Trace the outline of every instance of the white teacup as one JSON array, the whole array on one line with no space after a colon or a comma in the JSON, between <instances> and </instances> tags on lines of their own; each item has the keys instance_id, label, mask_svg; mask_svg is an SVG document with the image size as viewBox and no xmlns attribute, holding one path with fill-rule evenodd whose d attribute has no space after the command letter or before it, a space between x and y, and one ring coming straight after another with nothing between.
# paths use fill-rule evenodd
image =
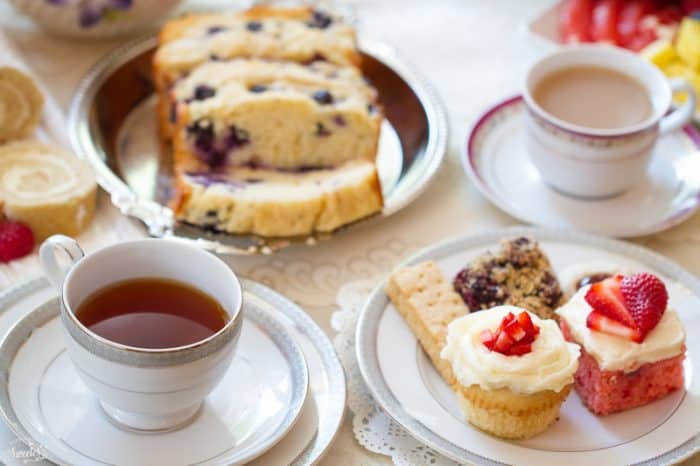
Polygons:
<instances>
[{"instance_id":1,"label":"white teacup","mask_svg":"<svg viewBox=\"0 0 700 466\"><path fill-rule=\"evenodd\" d=\"M40 257L45 273L60 293L62 322L68 353L85 384L95 393L108 416L119 424L132 429L151 431L170 430L186 424L198 411L205 397L221 379L231 363L242 325L242 292L239 280L227 265L214 255L192 246L164 239L147 239L122 243L105 248L87 256L73 239L60 235L49 237L40 247ZM207 293L219 302L228 315L228 323L212 336L187 346L159 349L136 348L110 341L92 332L76 318L75 312L83 300L94 292L118 281L143 277L171 279L186 283ZM55 253L57 249L66 253L72 262L65 272L57 263Z\"/></svg>"},{"instance_id":2,"label":"white teacup","mask_svg":"<svg viewBox=\"0 0 700 466\"><path fill-rule=\"evenodd\" d=\"M696 97L691 86L683 79L668 80L656 67L634 53L605 45L578 45L564 48L537 61L526 74L523 95L526 105L526 146L532 161L540 173L544 182L558 191L580 197L609 197L623 193L645 177L658 135L678 129L690 121L696 108ZM631 77L640 83L650 99L652 110L650 116L638 124L626 127L607 129L599 129L579 126L563 120L545 111L534 99L533 92L539 82L545 77L556 71L577 66L594 66L609 69ZM688 97L685 103L670 113L673 91L687 92Z\"/></svg>"}]
</instances>

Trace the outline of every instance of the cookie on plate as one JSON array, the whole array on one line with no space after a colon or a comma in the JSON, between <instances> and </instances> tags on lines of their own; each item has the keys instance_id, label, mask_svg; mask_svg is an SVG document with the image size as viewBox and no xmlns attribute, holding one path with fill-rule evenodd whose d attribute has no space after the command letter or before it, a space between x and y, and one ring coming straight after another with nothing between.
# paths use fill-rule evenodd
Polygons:
<instances>
[{"instance_id":1,"label":"cookie on plate","mask_svg":"<svg viewBox=\"0 0 700 466\"><path fill-rule=\"evenodd\" d=\"M528 438L544 430L556 419L560 406L571 390L579 354L578 346L565 341L555 321L540 319L533 314L512 306L495 307L487 312L471 313L434 262L428 261L417 265L398 268L390 276L386 286L386 293L424 349L443 379L456 393L466 420L480 429L503 438Z\"/></svg>"},{"instance_id":2,"label":"cookie on plate","mask_svg":"<svg viewBox=\"0 0 700 466\"><path fill-rule=\"evenodd\" d=\"M415 265L399 268L390 275L386 287L387 294L398 311L407 323L436 368L447 383L452 386L455 381L451 368L448 362L440 357L440 352L445 345L448 324L455 319L469 313L468 309L443 275L435 262L429 261Z\"/></svg>"},{"instance_id":3,"label":"cookie on plate","mask_svg":"<svg viewBox=\"0 0 700 466\"><path fill-rule=\"evenodd\" d=\"M547 257L534 239L525 237L502 240L498 253L488 252L476 258L457 274L453 281L454 288L461 296L472 312L486 309L505 304L519 306L529 310L541 318L555 318L554 311L561 302L563 294L556 276Z\"/></svg>"}]
</instances>

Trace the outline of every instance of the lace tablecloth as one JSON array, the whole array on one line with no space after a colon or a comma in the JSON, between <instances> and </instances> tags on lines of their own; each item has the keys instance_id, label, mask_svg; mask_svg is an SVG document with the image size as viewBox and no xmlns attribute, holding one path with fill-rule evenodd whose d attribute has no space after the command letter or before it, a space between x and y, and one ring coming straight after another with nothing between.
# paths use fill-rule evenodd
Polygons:
<instances>
[{"instance_id":1,"label":"lace tablecloth","mask_svg":"<svg viewBox=\"0 0 700 466\"><path fill-rule=\"evenodd\" d=\"M529 38L523 30L523 24L549 4L552 0L430 0L354 0L361 23L361 30L393 44L433 82L447 105L450 116L451 136L448 156L435 181L425 193L409 207L390 218L365 222L315 246L290 248L272 256L230 259L230 263L237 272L279 290L302 305L323 328L331 333L330 316L336 305L336 294L343 285L359 279L377 281L401 259L421 246L450 235L511 225L518 222L492 206L468 183L459 162L469 128L479 114L497 100L516 93L526 64L545 51L540 43ZM72 41L44 35L28 20L20 17L6 2L0 2L0 24L36 74L42 78L63 109L67 109L72 93L81 77L96 60L119 43L111 41ZM664 233L635 240L670 257L695 273L700 273L700 216L696 215L684 224ZM81 239L88 251L107 243L145 234L134 222L121 216L110 205L106 196L101 196L98 217ZM391 463L387 457L370 453L359 445L352 434L352 420L348 419L322 465L377 465ZM0 289L38 273L36 259L32 257L0 267ZM194 8L213 1L188 0L182 8ZM364 443L393 440L365 437ZM417 455L403 464L422 464ZM700 466L700 459L693 459L688 464Z\"/></svg>"}]
</instances>

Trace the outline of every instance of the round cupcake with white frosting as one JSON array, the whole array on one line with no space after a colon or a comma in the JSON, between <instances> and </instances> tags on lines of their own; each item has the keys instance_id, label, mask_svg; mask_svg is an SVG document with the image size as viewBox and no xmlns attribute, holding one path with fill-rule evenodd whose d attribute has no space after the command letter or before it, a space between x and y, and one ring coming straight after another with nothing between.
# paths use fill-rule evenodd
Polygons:
<instances>
[{"instance_id":1,"label":"round cupcake with white frosting","mask_svg":"<svg viewBox=\"0 0 700 466\"><path fill-rule=\"evenodd\" d=\"M463 413L467 421L484 431L503 438L518 439L531 437L543 431L556 420L561 405L571 391L580 353L580 346L566 341L556 322L552 320L541 319L524 309L513 306L497 306L486 312L472 313L454 320L448 325L447 341L440 357L450 362L457 381L454 388L458 395Z\"/></svg>"}]
</instances>

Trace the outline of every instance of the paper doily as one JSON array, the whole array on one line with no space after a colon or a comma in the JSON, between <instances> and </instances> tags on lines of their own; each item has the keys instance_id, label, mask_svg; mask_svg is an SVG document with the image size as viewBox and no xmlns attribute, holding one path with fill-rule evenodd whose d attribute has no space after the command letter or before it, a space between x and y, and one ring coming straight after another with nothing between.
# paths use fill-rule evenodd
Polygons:
<instances>
[{"instance_id":1,"label":"paper doily","mask_svg":"<svg viewBox=\"0 0 700 466\"><path fill-rule=\"evenodd\" d=\"M348 406L353 414L353 431L356 438L361 445L370 451L391 457L396 466L430 465L435 466L456 466L457 464L416 440L388 416L375 401L362 379L355 355L355 329L359 312L367 296L377 284L377 280L364 280L347 283L338 292L336 302L339 308L331 317L331 325L338 333L333 341L346 374L348 389Z\"/></svg>"}]
</instances>

